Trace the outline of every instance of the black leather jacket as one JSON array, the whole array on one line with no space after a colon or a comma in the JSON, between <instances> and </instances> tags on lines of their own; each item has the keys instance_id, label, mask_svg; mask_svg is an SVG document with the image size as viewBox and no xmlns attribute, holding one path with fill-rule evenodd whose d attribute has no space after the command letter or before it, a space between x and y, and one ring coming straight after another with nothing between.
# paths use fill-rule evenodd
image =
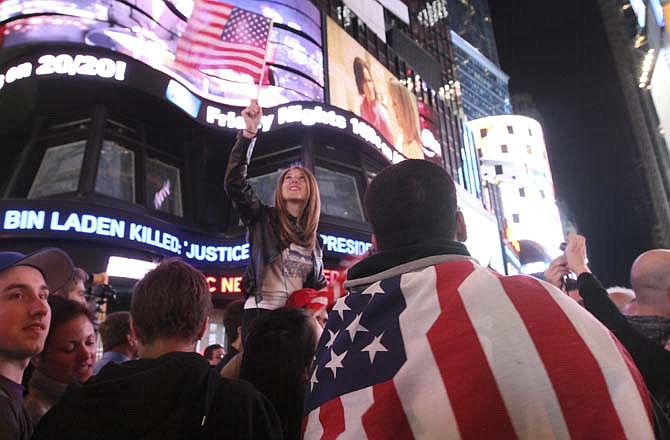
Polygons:
<instances>
[{"instance_id":1,"label":"black leather jacket","mask_svg":"<svg viewBox=\"0 0 670 440\"><path fill-rule=\"evenodd\" d=\"M263 204L247 181L247 174L248 166L255 141L243 137L240 132L230 154L225 175L224 188L243 222L247 228L247 237L250 247L250 260L241 284L242 291L246 297L254 295L258 303L262 300L262 294L260 290L266 264L273 262L283 250L277 232L276 211L274 207ZM322 250L317 240L312 256L313 269L303 286L319 290L327 284L323 273Z\"/></svg>"}]
</instances>

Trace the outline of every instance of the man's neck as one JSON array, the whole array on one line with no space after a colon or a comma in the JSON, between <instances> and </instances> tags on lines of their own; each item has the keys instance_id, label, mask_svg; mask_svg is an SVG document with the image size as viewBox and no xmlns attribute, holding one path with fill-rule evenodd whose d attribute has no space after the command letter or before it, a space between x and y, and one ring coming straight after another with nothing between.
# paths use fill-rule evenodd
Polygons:
<instances>
[{"instance_id":1,"label":"man's neck","mask_svg":"<svg viewBox=\"0 0 670 440\"><path fill-rule=\"evenodd\" d=\"M30 360L29 358L23 359L16 359L7 357L3 355L0 355L0 375L1 375L19 384L22 382L23 375L24 371L28 364Z\"/></svg>"},{"instance_id":2,"label":"man's neck","mask_svg":"<svg viewBox=\"0 0 670 440\"><path fill-rule=\"evenodd\" d=\"M195 342L178 339L157 339L149 344L140 344L138 350L139 357L146 359L156 358L169 353L176 352L195 352Z\"/></svg>"},{"instance_id":3,"label":"man's neck","mask_svg":"<svg viewBox=\"0 0 670 440\"><path fill-rule=\"evenodd\" d=\"M670 312L667 308L663 307L657 307L652 305L640 304L638 300L637 311L636 315L641 316L663 316L667 317L670 316Z\"/></svg>"}]
</instances>

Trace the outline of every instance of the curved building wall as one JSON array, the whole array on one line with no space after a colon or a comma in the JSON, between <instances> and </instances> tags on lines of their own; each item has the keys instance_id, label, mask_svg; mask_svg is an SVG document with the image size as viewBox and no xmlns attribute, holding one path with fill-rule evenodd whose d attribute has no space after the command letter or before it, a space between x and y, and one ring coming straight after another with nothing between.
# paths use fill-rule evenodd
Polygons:
<instances>
[{"instance_id":1,"label":"curved building wall","mask_svg":"<svg viewBox=\"0 0 670 440\"><path fill-rule=\"evenodd\" d=\"M559 211L556 204L553 181L547 155L543 132L540 123L529 117L514 115L501 115L469 121L468 126L473 133L476 145L480 155L482 179L499 185L509 239L521 240L523 239L536 241L546 248L550 256L559 255L559 246L563 239L563 233Z\"/></svg>"}]
</instances>

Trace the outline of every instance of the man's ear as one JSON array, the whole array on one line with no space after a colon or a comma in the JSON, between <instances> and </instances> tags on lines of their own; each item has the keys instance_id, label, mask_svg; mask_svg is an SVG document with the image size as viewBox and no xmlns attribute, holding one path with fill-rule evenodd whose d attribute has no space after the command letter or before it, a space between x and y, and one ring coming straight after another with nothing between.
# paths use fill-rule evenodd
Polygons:
<instances>
[{"instance_id":1,"label":"man's ear","mask_svg":"<svg viewBox=\"0 0 670 440\"><path fill-rule=\"evenodd\" d=\"M460 210L456 212L456 238L458 242L463 242L467 241L468 236L467 231L467 227L464 218L463 214Z\"/></svg>"},{"instance_id":2,"label":"man's ear","mask_svg":"<svg viewBox=\"0 0 670 440\"><path fill-rule=\"evenodd\" d=\"M198 340L202 339L203 336L205 332L209 325L209 316L208 318L207 316L198 332L197 339Z\"/></svg>"},{"instance_id":3,"label":"man's ear","mask_svg":"<svg viewBox=\"0 0 670 440\"><path fill-rule=\"evenodd\" d=\"M131 317L129 322L130 328L130 334L126 336L126 339L130 338L134 338L136 342L136 344L140 342L138 335L138 333L135 326L133 318Z\"/></svg>"}]
</instances>

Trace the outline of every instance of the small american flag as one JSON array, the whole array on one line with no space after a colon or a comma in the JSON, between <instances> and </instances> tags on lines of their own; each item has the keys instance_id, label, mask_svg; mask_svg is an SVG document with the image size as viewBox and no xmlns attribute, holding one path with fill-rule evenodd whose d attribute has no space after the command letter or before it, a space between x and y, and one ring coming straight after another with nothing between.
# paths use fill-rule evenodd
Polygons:
<instances>
[{"instance_id":1,"label":"small american flag","mask_svg":"<svg viewBox=\"0 0 670 440\"><path fill-rule=\"evenodd\" d=\"M251 75L255 83L259 81L263 69L270 30L272 26L271 19L217 0L197 0L187 26L178 43L175 62L187 67L197 69L228 69Z\"/></svg>"},{"instance_id":2,"label":"small american flag","mask_svg":"<svg viewBox=\"0 0 670 440\"><path fill-rule=\"evenodd\" d=\"M526 276L502 277L468 259L461 259L378 280L362 291L339 299L332 310L317 352L314 369L308 382L303 429L305 439L381 439L442 438L446 439L627 438L653 438L647 389L628 354L606 328L578 304L548 284Z\"/></svg>"}]
</instances>

